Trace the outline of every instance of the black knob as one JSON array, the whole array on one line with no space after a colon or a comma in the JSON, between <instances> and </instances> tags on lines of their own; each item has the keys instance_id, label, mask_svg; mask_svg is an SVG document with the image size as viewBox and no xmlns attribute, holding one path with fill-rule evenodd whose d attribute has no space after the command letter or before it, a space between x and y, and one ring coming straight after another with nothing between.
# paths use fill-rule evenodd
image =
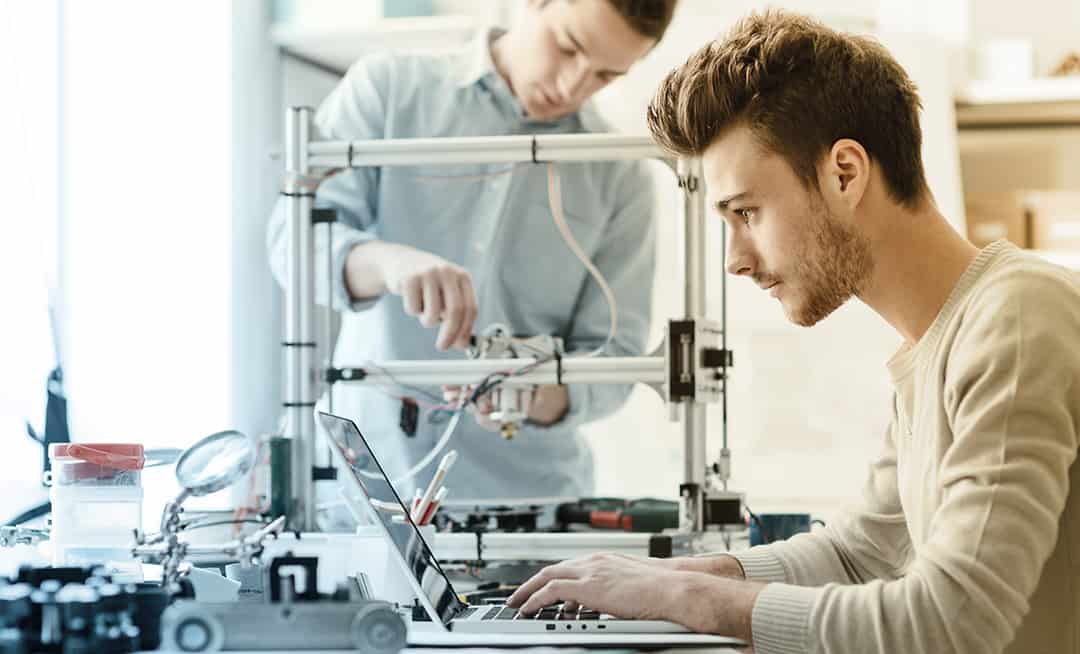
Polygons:
<instances>
[{"instance_id":1,"label":"black knob","mask_svg":"<svg viewBox=\"0 0 1080 654\"><path fill-rule=\"evenodd\" d=\"M39 586L39 590L52 596L59 592L63 586L61 581L54 579L48 579L41 582Z\"/></svg>"},{"instance_id":2,"label":"black knob","mask_svg":"<svg viewBox=\"0 0 1080 654\"><path fill-rule=\"evenodd\" d=\"M96 590L83 584L68 584L57 593L56 602L60 606L66 637L70 637L74 634L90 633L93 629L99 596Z\"/></svg>"},{"instance_id":3,"label":"black knob","mask_svg":"<svg viewBox=\"0 0 1080 654\"><path fill-rule=\"evenodd\" d=\"M30 654L30 643L23 637L23 633L20 630L12 628L0 629L0 654Z\"/></svg>"},{"instance_id":4,"label":"black knob","mask_svg":"<svg viewBox=\"0 0 1080 654\"><path fill-rule=\"evenodd\" d=\"M119 586L115 584L106 584L97 589L100 597L99 604L99 608L102 612L115 613L126 611L130 608L131 600L131 596L127 593Z\"/></svg>"},{"instance_id":5,"label":"black knob","mask_svg":"<svg viewBox=\"0 0 1080 654\"><path fill-rule=\"evenodd\" d=\"M31 614L31 595L33 590L28 584L14 584L0 588L0 620L6 626L15 626Z\"/></svg>"},{"instance_id":6,"label":"black knob","mask_svg":"<svg viewBox=\"0 0 1080 654\"><path fill-rule=\"evenodd\" d=\"M168 593L157 583L142 583L136 587L136 602L134 603L133 620L135 624L140 630L140 650L156 650L161 644L161 617L170 600Z\"/></svg>"}]
</instances>

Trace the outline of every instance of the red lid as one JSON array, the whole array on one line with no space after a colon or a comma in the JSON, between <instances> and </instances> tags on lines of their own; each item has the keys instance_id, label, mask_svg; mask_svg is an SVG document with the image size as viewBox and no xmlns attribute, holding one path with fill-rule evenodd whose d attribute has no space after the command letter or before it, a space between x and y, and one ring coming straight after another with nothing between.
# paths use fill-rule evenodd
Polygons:
<instances>
[{"instance_id":1,"label":"red lid","mask_svg":"<svg viewBox=\"0 0 1080 654\"><path fill-rule=\"evenodd\" d=\"M127 470L139 470L143 468L145 462L143 445L127 443L56 443L50 445L49 452L50 458L61 457L69 457L108 467Z\"/></svg>"}]
</instances>

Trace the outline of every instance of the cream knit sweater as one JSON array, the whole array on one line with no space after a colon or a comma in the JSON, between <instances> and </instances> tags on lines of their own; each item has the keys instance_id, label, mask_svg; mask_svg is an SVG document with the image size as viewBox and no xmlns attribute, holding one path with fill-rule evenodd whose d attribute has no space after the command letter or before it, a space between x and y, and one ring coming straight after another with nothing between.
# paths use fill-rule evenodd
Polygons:
<instances>
[{"instance_id":1,"label":"cream knit sweater","mask_svg":"<svg viewBox=\"0 0 1080 654\"><path fill-rule=\"evenodd\" d=\"M749 579L772 581L758 596L751 619L756 654L819 652L979 653L1080 654L1080 464L1076 464L1080 423L1080 276L1024 253L1004 241L985 248L962 276L932 325L918 343L897 353L887 364L895 389L892 419L885 433L881 455L871 466L860 504L820 531L736 554Z\"/></svg>"}]
</instances>

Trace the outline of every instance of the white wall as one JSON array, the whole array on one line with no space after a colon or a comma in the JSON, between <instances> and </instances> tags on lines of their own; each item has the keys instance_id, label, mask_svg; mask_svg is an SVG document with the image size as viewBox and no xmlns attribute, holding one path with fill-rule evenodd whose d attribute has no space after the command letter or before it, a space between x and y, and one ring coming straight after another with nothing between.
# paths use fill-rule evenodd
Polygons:
<instances>
[{"instance_id":1,"label":"white wall","mask_svg":"<svg viewBox=\"0 0 1080 654\"><path fill-rule=\"evenodd\" d=\"M1035 52L1035 75L1047 75L1064 57L1067 52L1080 53L1080 3L1073 0L1028 0L1022 3L993 0L968 0L970 4L971 38L974 46L998 38L1020 38L1032 40Z\"/></svg>"}]
</instances>

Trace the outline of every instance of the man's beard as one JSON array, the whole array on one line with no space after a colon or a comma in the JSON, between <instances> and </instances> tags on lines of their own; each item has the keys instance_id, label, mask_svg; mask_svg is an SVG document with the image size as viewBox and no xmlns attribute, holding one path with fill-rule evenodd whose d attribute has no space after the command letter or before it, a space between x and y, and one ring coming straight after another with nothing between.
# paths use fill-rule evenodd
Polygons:
<instances>
[{"instance_id":1,"label":"man's beard","mask_svg":"<svg viewBox=\"0 0 1080 654\"><path fill-rule=\"evenodd\" d=\"M832 216L822 203L814 208L815 216L807 246L795 261L793 271L785 276L797 281L803 297L789 296L792 301L800 300L798 304L785 305L785 313L793 323L806 327L814 325L829 315L852 297L858 294L873 270L873 261L869 241L854 228L844 224Z\"/></svg>"}]
</instances>

